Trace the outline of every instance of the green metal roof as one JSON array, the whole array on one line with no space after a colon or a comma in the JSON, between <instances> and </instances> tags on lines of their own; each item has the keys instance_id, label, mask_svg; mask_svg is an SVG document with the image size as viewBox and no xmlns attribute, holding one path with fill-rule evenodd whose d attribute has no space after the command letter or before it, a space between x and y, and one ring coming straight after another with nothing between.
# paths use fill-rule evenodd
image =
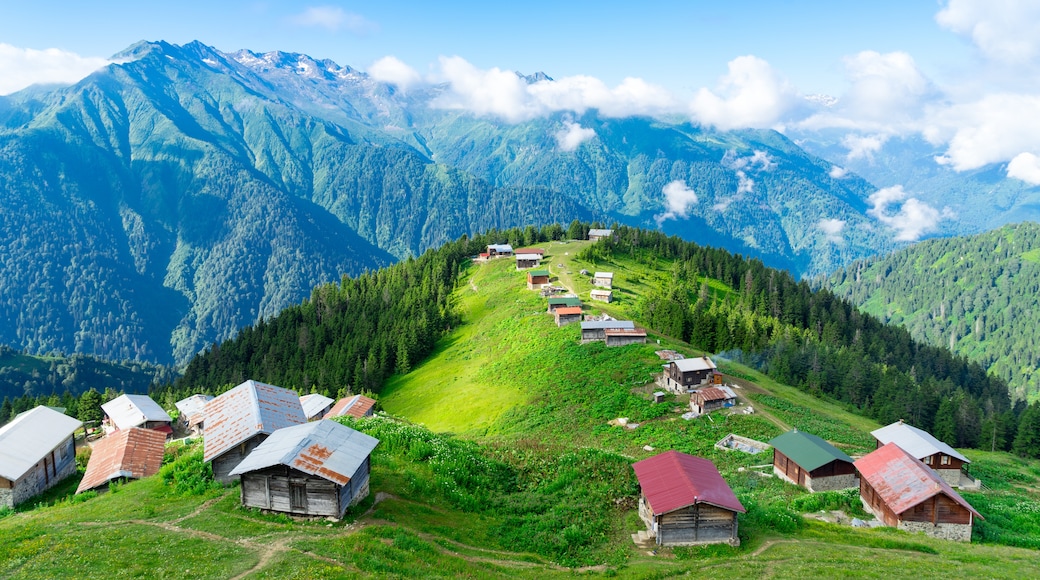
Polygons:
<instances>
[{"instance_id":1,"label":"green metal roof","mask_svg":"<svg viewBox=\"0 0 1040 580\"><path fill-rule=\"evenodd\" d=\"M853 463L851 457L824 440L817 436L795 430L791 430L771 440L769 444L807 471L812 471L833 461L838 460Z\"/></svg>"},{"instance_id":2,"label":"green metal roof","mask_svg":"<svg viewBox=\"0 0 1040 580\"><path fill-rule=\"evenodd\" d=\"M538 269L536 270L528 270L528 274L531 276L549 276L550 272L545 269Z\"/></svg>"},{"instance_id":3,"label":"green metal roof","mask_svg":"<svg viewBox=\"0 0 1040 580\"><path fill-rule=\"evenodd\" d=\"M553 298L549 298L548 301L549 305L576 306L581 306L581 302L580 298L574 297L555 297Z\"/></svg>"}]
</instances>

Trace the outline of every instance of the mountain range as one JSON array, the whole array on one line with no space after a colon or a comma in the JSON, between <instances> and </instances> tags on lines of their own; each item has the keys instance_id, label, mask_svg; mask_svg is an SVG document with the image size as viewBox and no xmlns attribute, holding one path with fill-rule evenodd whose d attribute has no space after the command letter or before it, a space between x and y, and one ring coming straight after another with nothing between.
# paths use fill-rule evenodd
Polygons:
<instances>
[{"instance_id":1,"label":"mountain range","mask_svg":"<svg viewBox=\"0 0 1040 580\"><path fill-rule=\"evenodd\" d=\"M31 353L68 352L181 365L206 346L307 297L314 286L419 254L463 234L500 228L581 220L655 227L697 242L730 249L804 276L827 273L854 260L896 247L892 232L870 214L873 185L854 174L835 175L832 163L807 153L779 132L759 130L721 132L696 126L684 119L618 118L590 110L580 114L559 113L515 123L453 106L448 84L403 89L333 62L290 53L222 52L200 43L141 42L114 56L112 64L69 87L34 87L0 99L0 315L0 342ZM552 82L540 73L521 78L528 83Z\"/></svg>"}]
</instances>

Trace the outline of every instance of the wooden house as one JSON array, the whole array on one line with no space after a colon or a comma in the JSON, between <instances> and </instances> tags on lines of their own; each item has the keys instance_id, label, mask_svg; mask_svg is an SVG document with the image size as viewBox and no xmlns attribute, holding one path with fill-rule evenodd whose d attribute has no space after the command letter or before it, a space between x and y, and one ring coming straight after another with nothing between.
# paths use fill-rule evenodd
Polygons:
<instances>
[{"instance_id":1,"label":"wooden house","mask_svg":"<svg viewBox=\"0 0 1040 580\"><path fill-rule=\"evenodd\" d=\"M608 303L612 302L613 294L611 290L599 289L594 289L590 291L590 299L592 300L604 302Z\"/></svg>"},{"instance_id":2,"label":"wooden house","mask_svg":"<svg viewBox=\"0 0 1040 580\"><path fill-rule=\"evenodd\" d=\"M610 238L613 234L613 229L590 229L588 233L588 241L598 241L603 239Z\"/></svg>"},{"instance_id":3,"label":"wooden house","mask_svg":"<svg viewBox=\"0 0 1040 580\"><path fill-rule=\"evenodd\" d=\"M514 252L512 246L508 244L491 244L487 246L486 251L489 259L506 256L512 256Z\"/></svg>"},{"instance_id":4,"label":"wooden house","mask_svg":"<svg viewBox=\"0 0 1040 580\"><path fill-rule=\"evenodd\" d=\"M785 433L768 442L774 449L773 466L774 473L780 478L805 488L812 492L836 490L859 487L853 460L846 454L821 438L795 429Z\"/></svg>"},{"instance_id":5,"label":"wooden house","mask_svg":"<svg viewBox=\"0 0 1040 580\"><path fill-rule=\"evenodd\" d=\"M524 248L515 249L514 253L518 255L521 254L534 254L538 255L540 259L544 258L545 250L541 248L531 247L524 247Z\"/></svg>"},{"instance_id":6,"label":"wooden house","mask_svg":"<svg viewBox=\"0 0 1040 580\"><path fill-rule=\"evenodd\" d=\"M104 425L106 433L133 427L152 429L163 432L168 436L172 436L172 418L153 400L148 395L124 394L102 405L101 407L105 415Z\"/></svg>"},{"instance_id":7,"label":"wooden house","mask_svg":"<svg viewBox=\"0 0 1040 580\"><path fill-rule=\"evenodd\" d=\"M874 437L878 448L890 442L894 443L935 471L951 486L963 488L978 488L980 483L965 472L964 467L971 461L947 444L940 441L927 432L900 421L876 430L871 433Z\"/></svg>"},{"instance_id":8,"label":"wooden house","mask_svg":"<svg viewBox=\"0 0 1040 580\"><path fill-rule=\"evenodd\" d=\"M638 462L633 465L641 490L639 502L639 515L646 525L650 536L655 537L657 545L668 546L725 543L739 545L737 514L747 512L711 461L676 451L669 451Z\"/></svg>"},{"instance_id":9,"label":"wooden house","mask_svg":"<svg viewBox=\"0 0 1040 580\"><path fill-rule=\"evenodd\" d=\"M581 322L581 342L600 341L606 341L606 330L635 330L635 326L632 321L610 320L600 320L588 321Z\"/></svg>"},{"instance_id":10,"label":"wooden house","mask_svg":"<svg viewBox=\"0 0 1040 580\"><path fill-rule=\"evenodd\" d=\"M179 413L178 421L183 429L187 432L197 435L202 434L204 428L205 408L207 403L214 398L212 395L196 394L176 402L175 405Z\"/></svg>"},{"instance_id":11,"label":"wooden house","mask_svg":"<svg viewBox=\"0 0 1040 580\"><path fill-rule=\"evenodd\" d=\"M279 429L251 452L229 475L241 477L241 502L245 506L304 516L321 516L342 517L347 508L366 497L369 492L370 454L378 443L377 439L330 420L320 421Z\"/></svg>"},{"instance_id":12,"label":"wooden house","mask_svg":"<svg viewBox=\"0 0 1040 580\"><path fill-rule=\"evenodd\" d=\"M229 474L246 456L276 430L307 422L298 395L293 391L251 380L248 380L215 398L206 405L206 432L204 442L204 460L212 463L214 479L228 484L238 477Z\"/></svg>"},{"instance_id":13,"label":"wooden house","mask_svg":"<svg viewBox=\"0 0 1040 580\"><path fill-rule=\"evenodd\" d=\"M527 288L533 290L538 290L550 283L550 274L549 270L543 269L536 269L527 271Z\"/></svg>"},{"instance_id":14,"label":"wooden house","mask_svg":"<svg viewBox=\"0 0 1040 580\"><path fill-rule=\"evenodd\" d=\"M700 414L706 414L722 408L731 407L736 404L737 398L735 394L730 388L723 386L700 388L692 392L690 404L693 412Z\"/></svg>"},{"instance_id":15,"label":"wooden house","mask_svg":"<svg viewBox=\"0 0 1040 580\"><path fill-rule=\"evenodd\" d=\"M707 356L693 358L672 360L665 367L664 372L667 386L674 392L681 394L702 385L721 384L721 377L714 362Z\"/></svg>"},{"instance_id":16,"label":"wooden house","mask_svg":"<svg viewBox=\"0 0 1040 580\"><path fill-rule=\"evenodd\" d=\"M613 278L613 272L596 272L593 277L592 282L593 285L599 287L608 289L612 288Z\"/></svg>"},{"instance_id":17,"label":"wooden house","mask_svg":"<svg viewBox=\"0 0 1040 580\"><path fill-rule=\"evenodd\" d=\"M582 318L582 311L581 307L558 307L553 312L554 318L557 326L561 327L574 322L580 322Z\"/></svg>"},{"instance_id":18,"label":"wooden house","mask_svg":"<svg viewBox=\"0 0 1040 580\"><path fill-rule=\"evenodd\" d=\"M921 532L934 537L968 542L971 538L972 526L975 518L983 519L979 513L930 468L894 443L888 443L853 463L860 474L860 494L864 507L887 525L913 532Z\"/></svg>"},{"instance_id":19,"label":"wooden house","mask_svg":"<svg viewBox=\"0 0 1040 580\"><path fill-rule=\"evenodd\" d=\"M308 394L300 397L300 403L307 421L311 421L324 418L331 409L336 400L320 394Z\"/></svg>"},{"instance_id":20,"label":"wooden house","mask_svg":"<svg viewBox=\"0 0 1040 580\"><path fill-rule=\"evenodd\" d=\"M82 422L46 406L39 406L30 410L22 412L0 429L0 507L12 508L52 487L76 472L74 432L82 426Z\"/></svg>"},{"instance_id":21,"label":"wooden house","mask_svg":"<svg viewBox=\"0 0 1040 580\"><path fill-rule=\"evenodd\" d=\"M562 307L581 307L582 304L579 298L572 296L566 296L564 297L552 297L548 298L548 312L551 313L557 308Z\"/></svg>"},{"instance_id":22,"label":"wooden house","mask_svg":"<svg viewBox=\"0 0 1040 580\"><path fill-rule=\"evenodd\" d=\"M605 345L609 347L622 346L633 344L645 344L647 336L646 330L639 328L633 328L629 329L604 329L604 339Z\"/></svg>"},{"instance_id":23,"label":"wooden house","mask_svg":"<svg viewBox=\"0 0 1040 580\"><path fill-rule=\"evenodd\" d=\"M522 254L518 253L515 255L516 263L516 270L522 270L540 267L541 255L539 254Z\"/></svg>"},{"instance_id":24,"label":"wooden house","mask_svg":"<svg viewBox=\"0 0 1040 580\"><path fill-rule=\"evenodd\" d=\"M345 397L336 402L327 415L327 418L332 418L344 416L351 416L357 418L374 415L374 409L376 402L374 399L360 395L353 395L355 396Z\"/></svg>"},{"instance_id":25,"label":"wooden house","mask_svg":"<svg viewBox=\"0 0 1040 580\"><path fill-rule=\"evenodd\" d=\"M165 434L157 430L133 427L114 432L94 444L84 475L75 493L106 487L112 481L122 481L130 479L139 479L155 475L161 469L165 448Z\"/></svg>"}]
</instances>

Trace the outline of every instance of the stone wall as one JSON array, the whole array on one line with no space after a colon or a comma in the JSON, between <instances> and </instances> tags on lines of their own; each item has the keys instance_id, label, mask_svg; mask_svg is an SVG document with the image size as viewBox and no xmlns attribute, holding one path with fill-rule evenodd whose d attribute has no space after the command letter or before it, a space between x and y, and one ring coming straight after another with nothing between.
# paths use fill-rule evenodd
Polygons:
<instances>
[{"instance_id":1,"label":"stone wall","mask_svg":"<svg viewBox=\"0 0 1040 580\"><path fill-rule=\"evenodd\" d=\"M935 469L934 471L947 483L953 487L964 489L979 489L981 482L964 473L961 469Z\"/></svg>"},{"instance_id":2,"label":"stone wall","mask_svg":"<svg viewBox=\"0 0 1040 580\"><path fill-rule=\"evenodd\" d=\"M854 474L845 474L832 476L812 478L807 477L807 486L809 490L813 492L841 490L851 488L859 488L859 478Z\"/></svg>"},{"instance_id":3,"label":"stone wall","mask_svg":"<svg viewBox=\"0 0 1040 580\"><path fill-rule=\"evenodd\" d=\"M13 490L4 488L0 488L0 508L6 507L9 508L14 508L14 501Z\"/></svg>"},{"instance_id":4,"label":"stone wall","mask_svg":"<svg viewBox=\"0 0 1040 580\"><path fill-rule=\"evenodd\" d=\"M945 523L933 524L929 522L921 522L901 521L898 528L910 532L919 532L937 538L965 542L970 542L971 538L972 526L969 524L957 524Z\"/></svg>"}]
</instances>

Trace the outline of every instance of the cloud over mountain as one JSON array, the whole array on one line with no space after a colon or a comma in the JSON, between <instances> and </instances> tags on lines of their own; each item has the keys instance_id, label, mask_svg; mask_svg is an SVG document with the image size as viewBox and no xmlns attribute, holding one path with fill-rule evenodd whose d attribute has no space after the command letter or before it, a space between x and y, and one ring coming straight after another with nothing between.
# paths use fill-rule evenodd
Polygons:
<instances>
[{"instance_id":1,"label":"cloud over mountain","mask_svg":"<svg viewBox=\"0 0 1040 580\"><path fill-rule=\"evenodd\" d=\"M12 93L33 84L44 83L75 83L94 71L109 64L108 59L93 57L84 57L74 53L54 48L41 50L16 47L8 44L0 43L0 95Z\"/></svg>"}]
</instances>

